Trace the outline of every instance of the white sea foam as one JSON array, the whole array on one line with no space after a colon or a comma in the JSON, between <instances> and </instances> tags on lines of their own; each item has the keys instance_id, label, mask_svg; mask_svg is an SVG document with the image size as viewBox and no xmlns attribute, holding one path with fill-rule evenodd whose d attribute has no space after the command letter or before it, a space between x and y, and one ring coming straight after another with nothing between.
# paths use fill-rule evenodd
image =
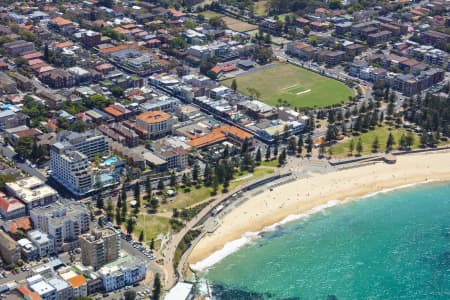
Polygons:
<instances>
[{"instance_id":1,"label":"white sea foam","mask_svg":"<svg viewBox=\"0 0 450 300\"><path fill-rule=\"evenodd\" d=\"M205 259L195 264L190 265L191 269L195 271L201 271L206 269L219 262L224 258L229 255L235 252L245 245L258 238L258 232L247 232L240 238L236 240L226 243L222 249L215 252Z\"/></svg>"},{"instance_id":2,"label":"white sea foam","mask_svg":"<svg viewBox=\"0 0 450 300\"><path fill-rule=\"evenodd\" d=\"M285 218L279 222L273 224L264 228L260 231L256 232L247 232L242 235L242 237L236 240L226 243L223 248L215 252L203 260L189 266L193 271L202 271L216 264L222 260L229 255L237 251L244 246L256 240L261 237L261 233L273 231L277 229L281 226L301 219L324 210L324 209L332 207L337 205L342 202L335 200L331 200L325 204L315 207L308 211L304 213L290 215Z\"/></svg>"},{"instance_id":3,"label":"white sea foam","mask_svg":"<svg viewBox=\"0 0 450 300\"><path fill-rule=\"evenodd\" d=\"M331 200L326 203L313 208L303 213L290 215L278 222L268 226L257 232L247 232L242 235L242 237L236 240L226 243L223 248L215 252L203 260L191 265L190 266L193 271L203 271L218 263L219 262L229 255L237 251L244 246L256 240L261 237L261 233L268 232L276 230L282 226L287 224L307 217L323 211L328 208L347 203L354 200L356 198L348 198L342 201L338 200ZM442 180L427 180L422 182L403 185L392 188L385 189L358 197L356 199L360 199L368 198L379 194L386 193L419 185L427 183L438 182Z\"/></svg>"}]
</instances>

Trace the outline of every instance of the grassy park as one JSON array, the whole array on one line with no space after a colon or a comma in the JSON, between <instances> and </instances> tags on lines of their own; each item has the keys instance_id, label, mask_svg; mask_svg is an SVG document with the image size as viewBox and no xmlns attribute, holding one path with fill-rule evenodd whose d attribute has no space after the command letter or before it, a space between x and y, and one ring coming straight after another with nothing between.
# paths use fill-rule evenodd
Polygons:
<instances>
[{"instance_id":1,"label":"grassy park","mask_svg":"<svg viewBox=\"0 0 450 300\"><path fill-rule=\"evenodd\" d=\"M363 133L358 136L348 138L344 141L337 144L332 147L333 156L338 157L345 157L349 155L349 146L352 139L356 150L357 141L361 138L363 149L362 154L372 154L372 144L377 136L379 143L379 152L386 151L386 144L390 131L394 137L395 142L394 149L397 149L399 145L399 141L402 134L407 134L407 130L402 128L398 129L394 128L390 130L388 126L380 126L382 127L377 127L373 130ZM414 142L412 148L418 148L420 144L420 138L414 132ZM354 149L353 153L354 155L357 153Z\"/></svg>"},{"instance_id":2,"label":"grassy park","mask_svg":"<svg viewBox=\"0 0 450 300\"><path fill-rule=\"evenodd\" d=\"M175 197L167 198L167 203L160 203L158 210L158 214L149 214L142 210L137 219L136 225L134 228L133 233L138 237L142 230L144 233L144 241L147 242L155 238L162 233L164 234L177 229L172 226L170 216L171 218L174 207L180 211L184 209L195 210L198 206L201 210L210 200L211 194L213 190L212 187L201 186L191 186L188 192L181 187L177 187L177 194ZM252 174L245 171L239 174L230 182L228 190L232 190L238 186L275 172L275 168L267 166L261 166L255 168ZM220 196L223 187L220 184L218 191L219 191L217 196Z\"/></svg>"},{"instance_id":3,"label":"grassy park","mask_svg":"<svg viewBox=\"0 0 450 300\"><path fill-rule=\"evenodd\" d=\"M272 67L252 72L246 73L235 78L238 89L241 93L254 96L266 103L272 105L282 104L286 105L286 103L292 107L324 107L348 101L349 96L353 96L354 92L344 84L338 81L320 75L302 68L286 63L279 63ZM233 79L229 79L222 82L227 86L231 86Z\"/></svg>"}]
</instances>

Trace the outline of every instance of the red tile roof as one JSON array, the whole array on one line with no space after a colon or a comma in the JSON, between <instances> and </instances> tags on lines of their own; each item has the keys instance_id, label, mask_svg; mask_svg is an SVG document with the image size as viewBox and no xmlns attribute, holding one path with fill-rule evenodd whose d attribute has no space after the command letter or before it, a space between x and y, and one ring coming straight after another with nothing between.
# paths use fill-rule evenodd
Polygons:
<instances>
[{"instance_id":1,"label":"red tile roof","mask_svg":"<svg viewBox=\"0 0 450 300\"><path fill-rule=\"evenodd\" d=\"M84 285L87 285L86 279L81 275L77 275L73 277L72 277L66 280L71 284L72 288L77 288Z\"/></svg>"},{"instance_id":2,"label":"red tile roof","mask_svg":"<svg viewBox=\"0 0 450 300\"><path fill-rule=\"evenodd\" d=\"M55 45L56 48L62 49L66 47L70 47L74 45L74 43L70 41L65 41L67 42L64 42L56 44Z\"/></svg>"},{"instance_id":3,"label":"red tile roof","mask_svg":"<svg viewBox=\"0 0 450 300\"><path fill-rule=\"evenodd\" d=\"M32 229L31 222L29 218L30 217L24 217L22 218L7 222L6 226L4 227L10 229L7 231L13 234L17 233L17 230L21 229L19 230L27 231Z\"/></svg>"},{"instance_id":4,"label":"red tile roof","mask_svg":"<svg viewBox=\"0 0 450 300\"><path fill-rule=\"evenodd\" d=\"M57 17L51 20L51 21L58 26L63 26L72 24L72 21L65 19L61 17Z\"/></svg>"},{"instance_id":5,"label":"red tile roof","mask_svg":"<svg viewBox=\"0 0 450 300\"><path fill-rule=\"evenodd\" d=\"M12 199L8 199L3 193L1 194L0 195L0 210L4 212L5 213L19 209L25 207L25 205L19 200L14 198Z\"/></svg>"},{"instance_id":6,"label":"red tile roof","mask_svg":"<svg viewBox=\"0 0 450 300\"><path fill-rule=\"evenodd\" d=\"M41 52L34 52L32 53L27 54L20 56L23 58L27 60L30 60L40 58L44 56Z\"/></svg>"},{"instance_id":7,"label":"red tile roof","mask_svg":"<svg viewBox=\"0 0 450 300\"><path fill-rule=\"evenodd\" d=\"M35 292L30 290L27 286L24 285L17 288L17 291L21 294L23 295L24 299L33 300L39 300L43 299L39 296L39 294Z\"/></svg>"}]
</instances>

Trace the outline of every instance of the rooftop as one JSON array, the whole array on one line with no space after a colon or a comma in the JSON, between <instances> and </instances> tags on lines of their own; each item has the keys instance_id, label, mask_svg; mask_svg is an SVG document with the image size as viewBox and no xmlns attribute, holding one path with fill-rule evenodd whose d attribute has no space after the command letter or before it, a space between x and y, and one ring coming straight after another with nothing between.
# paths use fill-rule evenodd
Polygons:
<instances>
[{"instance_id":1,"label":"rooftop","mask_svg":"<svg viewBox=\"0 0 450 300\"><path fill-rule=\"evenodd\" d=\"M162 111L148 111L150 112L145 112L139 115L137 118L138 119L144 122L149 124L154 123L166 122L167 121L171 118L171 115Z\"/></svg>"},{"instance_id":2,"label":"rooftop","mask_svg":"<svg viewBox=\"0 0 450 300\"><path fill-rule=\"evenodd\" d=\"M76 275L74 276L67 279L67 280L72 287L73 288L77 288L79 287L87 284L86 279L81 275Z\"/></svg>"}]
</instances>

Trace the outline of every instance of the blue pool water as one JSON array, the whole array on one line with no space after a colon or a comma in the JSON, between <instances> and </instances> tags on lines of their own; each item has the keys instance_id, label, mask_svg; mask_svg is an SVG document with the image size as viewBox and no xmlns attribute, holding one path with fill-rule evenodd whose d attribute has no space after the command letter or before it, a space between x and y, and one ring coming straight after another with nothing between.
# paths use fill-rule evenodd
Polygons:
<instances>
[{"instance_id":1,"label":"blue pool water","mask_svg":"<svg viewBox=\"0 0 450 300\"><path fill-rule=\"evenodd\" d=\"M115 156L113 156L105 160L102 164L102 165L107 166L108 166L117 162L118 160L119 159Z\"/></svg>"}]
</instances>

